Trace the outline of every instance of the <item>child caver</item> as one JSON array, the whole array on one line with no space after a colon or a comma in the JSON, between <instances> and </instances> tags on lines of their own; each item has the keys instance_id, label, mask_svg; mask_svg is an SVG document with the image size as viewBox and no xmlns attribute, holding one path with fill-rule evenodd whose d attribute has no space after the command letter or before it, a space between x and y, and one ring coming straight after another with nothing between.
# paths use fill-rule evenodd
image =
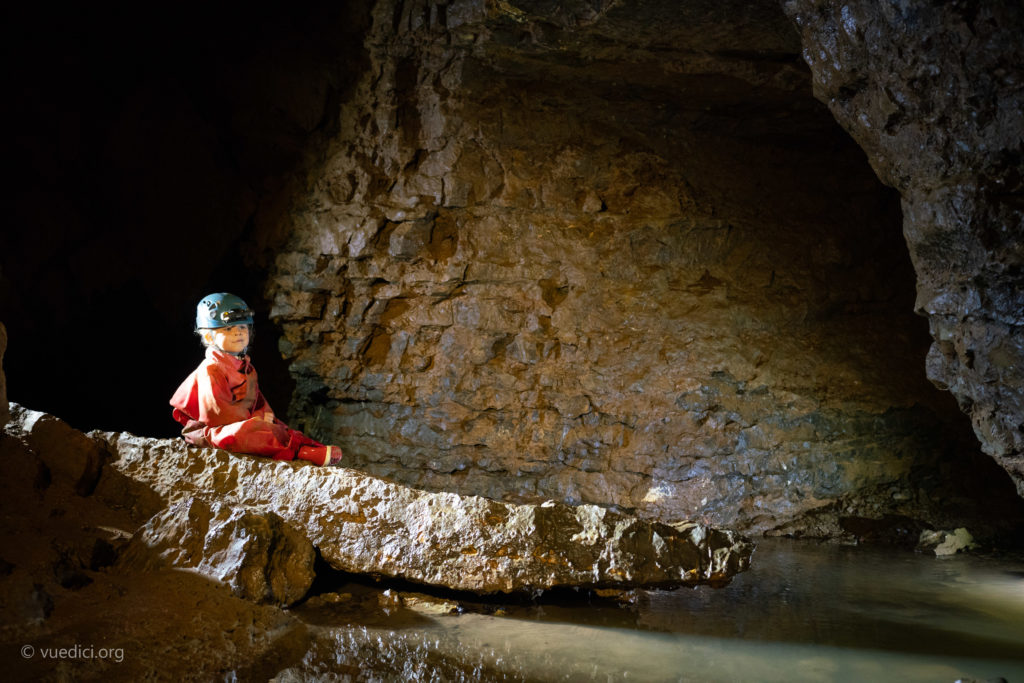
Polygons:
<instances>
[{"instance_id":1,"label":"child caver","mask_svg":"<svg viewBox=\"0 0 1024 683\"><path fill-rule=\"evenodd\" d=\"M233 452L267 456L280 460L303 459L323 466L341 460L341 450L335 446L326 446L290 428L276 417L258 388L257 375L246 354L250 342L253 313L242 299L229 293L216 293L203 298L197 307L196 330L206 347L205 359L178 388L171 400L173 418L183 425L182 436L189 443L200 446L212 446Z\"/></svg>"}]
</instances>

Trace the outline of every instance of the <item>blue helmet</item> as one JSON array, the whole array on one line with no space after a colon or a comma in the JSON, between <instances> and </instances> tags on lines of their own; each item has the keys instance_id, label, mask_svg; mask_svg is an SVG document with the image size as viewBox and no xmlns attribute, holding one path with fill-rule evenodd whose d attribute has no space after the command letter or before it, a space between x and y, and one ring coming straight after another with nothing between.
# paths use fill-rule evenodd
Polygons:
<instances>
[{"instance_id":1,"label":"blue helmet","mask_svg":"<svg viewBox=\"0 0 1024 683\"><path fill-rule=\"evenodd\" d=\"M229 293L215 293L204 297L197 306L196 315L196 329L223 328L242 324L253 325L253 313L244 300L237 296Z\"/></svg>"}]
</instances>

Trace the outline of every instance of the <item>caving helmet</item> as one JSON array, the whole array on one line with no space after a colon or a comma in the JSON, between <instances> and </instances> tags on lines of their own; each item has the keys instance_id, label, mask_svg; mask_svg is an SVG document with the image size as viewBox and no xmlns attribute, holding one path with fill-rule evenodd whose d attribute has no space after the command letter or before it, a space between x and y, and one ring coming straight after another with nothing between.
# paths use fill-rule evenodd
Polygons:
<instances>
[{"instance_id":1,"label":"caving helmet","mask_svg":"<svg viewBox=\"0 0 1024 683\"><path fill-rule=\"evenodd\" d=\"M252 326L254 321L252 311L243 299L230 293L215 293L206 296L198 303L196 311L196 329L224 328L242 324Z\"/></svg>"}]
</instances>

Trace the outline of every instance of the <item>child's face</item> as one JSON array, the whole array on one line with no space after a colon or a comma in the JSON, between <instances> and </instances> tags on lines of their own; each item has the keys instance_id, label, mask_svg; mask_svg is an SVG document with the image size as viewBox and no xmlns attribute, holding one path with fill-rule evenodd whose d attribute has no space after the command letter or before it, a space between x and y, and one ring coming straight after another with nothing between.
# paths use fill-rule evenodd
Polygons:
<instances>
[{"instance_id":1,"label":"child's face","mask_svg":"<svg viewBox=\"0 0 1024 683\"><path fill-rule=\"evenodd\" d=\"M213 329L208 332L210 342L215 346L225 352L234 354L243 352L247 347L249 343L250 334L248 325L237 325L230 327Z\"/></svg>"}]
</instances>

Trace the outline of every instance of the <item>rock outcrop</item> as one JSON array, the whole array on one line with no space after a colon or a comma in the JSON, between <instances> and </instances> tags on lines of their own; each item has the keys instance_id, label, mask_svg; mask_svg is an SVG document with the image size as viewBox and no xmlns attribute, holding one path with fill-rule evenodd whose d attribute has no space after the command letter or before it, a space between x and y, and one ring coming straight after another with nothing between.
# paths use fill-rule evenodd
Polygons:
<instances>
[{"instance_id":1,"label":"rock outcrop","mask_svg":"<svg viewBox=\"0 0 1024 683\"><path fill-rule=\"evenodd\" d=\"M312 576L315 539L324 558L339 566L383 576L413 576L410 566L431 562L448 567L423 569L443 583L461 571L472 575L452 580L455 587L498 590L521 585L527 572L533 588L549 586L574 575L585 585L621 585L644 580L682 585L722 581L747 566L751 545L735 535L694 525L679 529L647 524L595 508L506 506L479 500L419 493L347 470L277 462L188 447L181 441L146 439L123 434L82 434L57 418L12 404L13 419L0 434L0 649L7 653L5 676L13 680L147 680L152 679L203 680L236 675L241 680L288 679L289 670L314 675L307 667L330 667L330 675L394 677L397 672L439 672L453 680L480 680L482 657L470 648L457 648L454 659L436 652L436 631L423 632L409 607L441 614L473 608L473 596L405 594L324 569L311 593L335 588L283 610L307 594ZM510 578L473 577L488 562L485 554L501 539L508 543L506 556L495 553L496 570L509 569ZM399 625L415 625L409 641ZM476 543L479 553L468 554L466 543ZM380 637L380 623L395 633ZM596 573L581 570L586 561Z\"/></svg>"},{"instance_id":2,"label":"rock outcrop","mask_svg":"<svg viewBox=\"0 0 1024 683\"><path fill-rule=\"evenodd\" d=\"M214 527L209 506L192 501L204 498L248 515L270 516L303 533L332 567L348 572L398 578L432 586L482 593L530 592L566 586L599 587L669 586L726 583L733 574L748 568L752 545L737 534L691 523L677 528L638 519L591 505L570 506L552 501L541 505L514 505L475 497L419 491L340 467L320 468L189 447L183 441L155 440L123 434L107 434L102 436L114 455L106 466L151 488L173 503L166 516L174 520L170 535L160 532L167 524L165 516L152 521L143 532L143 541L152 540L179 565L195 566L212 544L206 529ZM195 533L207 539L205 545L186 540ZM227 536L245 536L244 530Z\"/></svg>"},{"instance_id":3,"label":"rock outcrop","mask_svg":"<svg viewBox=\"0 0 1024 683\"><path fill-rule=\"evenodd\" d=\"M909 0L900 2L788 0L783 4L800 29L806 59L814 76L814 92L865 151L880 179L899 190L903 199L904 233L918 275L916 311L928 318L934 341L926 359L929 379L952 392L971 420L984 450L1011 474L1020 495L1024 495L1024 128L1022 124L1024 67L1024 6L1015 1L934 3Z\"/></svg>"},{"instance_id":4,"label":"rock outcrop","mask_svg":"<svg viewBox=\"0 0 1024 683\"><path fill-rule=\"evenodd\" d=\"M195 571L179 571L146 552L127 562L129 538L164 508L164 503L149 489L105 467L102 483L90 489L78 486L92 468L95 452L107 453L104 447L61 421L11 404L13 420L0 433L0 638L5 680L211 680L232 669L247 667L272 650L285 633L302 628L290 614L276 605L239 599L212 578ZM53 648L49 657L43 648Z\"/></svg>"},{"instance_id":5,"label":"rock outcrop","mask_svg":"<svg viewBox=\"0 0 1024 683\"><path fill-rule=\"evenodd\" d=\"M40 488L59 497L97 501L119 519L117 526L132 538L117 559L120 569L150 571L165 565L191 569L229 587L236 595L258 602L290 604L304 597L313 582L315 551L338 571L404 579L429 586L481 593L532 592L567 586L595 588L721 584L748 567L753 545L736 533L691 523L672 528L589 505L574 507L552 502L541 505L513 505L479 498L419 491L339 467L321 468L190 447L184 441L148 439L127 434L95 433L88 437L51 416L16 407L13 422L6 427L5 449L24 448L26 457L9 456L7 468L22 467L18 497ZM93 563L88 546L68 567L71 574ZM34 462L39 470L32 485L22 481Z\"/></svg>"},{"instance_id":6,"label":"rock outcrop","mask_svg":"<svg viewBox=\"0 0 1024 683\"><path fill-rule=\"evenodd\" d=\"M229 587L236 596L253 601L289 605L305 597L315 578L314 566L315 550L306 536L292 528L272 512L260 514L215 501L208 502L198 498L180 499L149 520L135 535L122 560L122 565L135 569L156 564L153 560L176 567L192 569Z\"/></svg>"}]
</instances>

